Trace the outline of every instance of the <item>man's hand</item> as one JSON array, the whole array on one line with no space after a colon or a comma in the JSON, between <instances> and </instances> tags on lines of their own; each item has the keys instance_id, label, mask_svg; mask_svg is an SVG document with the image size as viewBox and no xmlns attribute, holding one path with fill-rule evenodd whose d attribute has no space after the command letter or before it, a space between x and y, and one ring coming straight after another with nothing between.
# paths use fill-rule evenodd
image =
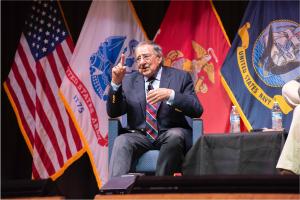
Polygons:
<instances>
[{"instance_id":1,"label":"man's hand","mask_svg":"<svg viewBox=\"0 0 300 200\"><path fill-rule=\"evenodd\" d=\"M168 100L171 94L172 90L167 88L157 88L159 89L150 90L147 95L147 102L151 103L149 104L154 104L159 102L162 101Z\"/></svg>"},{"instance_id":2,"label":"man's hand","mask_svg":"<svg viewBox=\"0 0 300 200\"><path fill-rule=\"evenodd\" d=\"M112 82L117 85L120 85L121 84L126 72L126 66L124 66L125 55L123 53L121 56L121 59L118 65L112 68Z\"/></svg>"}]
</instances>

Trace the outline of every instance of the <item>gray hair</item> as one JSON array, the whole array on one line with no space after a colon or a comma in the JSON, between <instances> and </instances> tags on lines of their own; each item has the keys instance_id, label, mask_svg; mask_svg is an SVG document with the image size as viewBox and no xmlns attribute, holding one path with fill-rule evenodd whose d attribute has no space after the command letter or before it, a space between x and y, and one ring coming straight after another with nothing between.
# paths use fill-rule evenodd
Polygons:
<instances>
[{"instance_id":1,"label":"gray hair","mask_svg":"<svg viewBox=\"0 0 300 200\"><path fill-rule=\"evenodd\" d=\"M149 45L152 46L156 54L161 57L163 56L162 52L162 48L157 44L152 41L141 41L143 42L139 42L137 46L134 48L136 49L140 47L145 45Z\"/></svg>"},{"instance_id":2,"label":"gray hair","mask_svg":"<svg viewBox=\"0 0 300 200\"><path fill-rule=\"evenodd\" d=\"M145 41L139 42L137 46L136 45L135 50L140 47L145 45L149 45L153 47L153 49L158 56L162 58L162 62L161 64L163 63L164 59L162 51L162 47L155 43L155 42L148 40L150 41Z\"/></svg>"}]
</instances>

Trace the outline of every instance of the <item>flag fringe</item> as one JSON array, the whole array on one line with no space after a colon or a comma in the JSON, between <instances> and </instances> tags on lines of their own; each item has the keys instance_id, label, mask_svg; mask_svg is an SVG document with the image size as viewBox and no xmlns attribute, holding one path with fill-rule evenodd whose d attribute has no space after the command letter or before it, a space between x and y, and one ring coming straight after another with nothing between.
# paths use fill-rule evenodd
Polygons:
<instances>
[{"instance_id":1,"label":"flag fringe","mask_svg":"<svg viewBox=\"0 0 300 200\"><path fill-rule=\"evenodd\" d=\"M33 154L33 148L28 137L28 135L25 130L22 123L19 112L14 101L10 92L7 86L6 82L4 82L3 85L5 91L11 104L17 119L18 124L25 141L29 150L31 154L32 156Z\"/></svg>"}]
</instances>

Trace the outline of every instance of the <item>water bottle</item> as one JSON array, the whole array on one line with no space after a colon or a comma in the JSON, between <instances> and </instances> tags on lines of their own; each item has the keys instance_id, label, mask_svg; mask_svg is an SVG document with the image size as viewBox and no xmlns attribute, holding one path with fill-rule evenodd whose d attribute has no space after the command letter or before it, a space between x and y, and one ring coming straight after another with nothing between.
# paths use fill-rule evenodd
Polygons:
<instances>
[{"instance_id":1,"label":"water bottle","mask_svg":"<svg viewBox=\"0 0 300 200\"><path fill-rule=\"evenodd\" d=\"M282 130L282 113L280 108L278 102L275 101L272 109L272 129L275 130Z\"/></svg>"},{"instance_id":2,"label":"water bottle","mask_svg":"<svg viewBox=\"0 0 300 200\"><path fill-rule=\"evenodd\" d=\"M236 108L236 106L232 106L231 112L230 115L230 132L233 133L239 133L240 131L240 116Z\"/></svg>"}]
</instances>

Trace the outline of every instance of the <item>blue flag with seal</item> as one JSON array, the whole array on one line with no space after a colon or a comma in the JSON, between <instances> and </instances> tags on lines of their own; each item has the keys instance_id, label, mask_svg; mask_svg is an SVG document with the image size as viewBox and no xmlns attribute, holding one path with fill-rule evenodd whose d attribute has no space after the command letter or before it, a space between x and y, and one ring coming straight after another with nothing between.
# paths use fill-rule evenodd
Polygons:
<instances>
[{"instance_id":1,"label":"blue flag with seal","mask_svg":"<svg viewBox=\"0 0 300 200\"><path fill-rule=\"evenodd\" d=\"M299 15L299 1L250 1L235 39L224 63L221 71L223 78L222 82L234 105L236 105L243 121L248 130L263 128L264 127L271 128L271 110L276 100L278 102L283 113L283 126L287 131L291 122L292 113L291 108L286 102L281 94L282 87L286 82L300 77L300 38Z\"/></svg>"}]
</instances>

